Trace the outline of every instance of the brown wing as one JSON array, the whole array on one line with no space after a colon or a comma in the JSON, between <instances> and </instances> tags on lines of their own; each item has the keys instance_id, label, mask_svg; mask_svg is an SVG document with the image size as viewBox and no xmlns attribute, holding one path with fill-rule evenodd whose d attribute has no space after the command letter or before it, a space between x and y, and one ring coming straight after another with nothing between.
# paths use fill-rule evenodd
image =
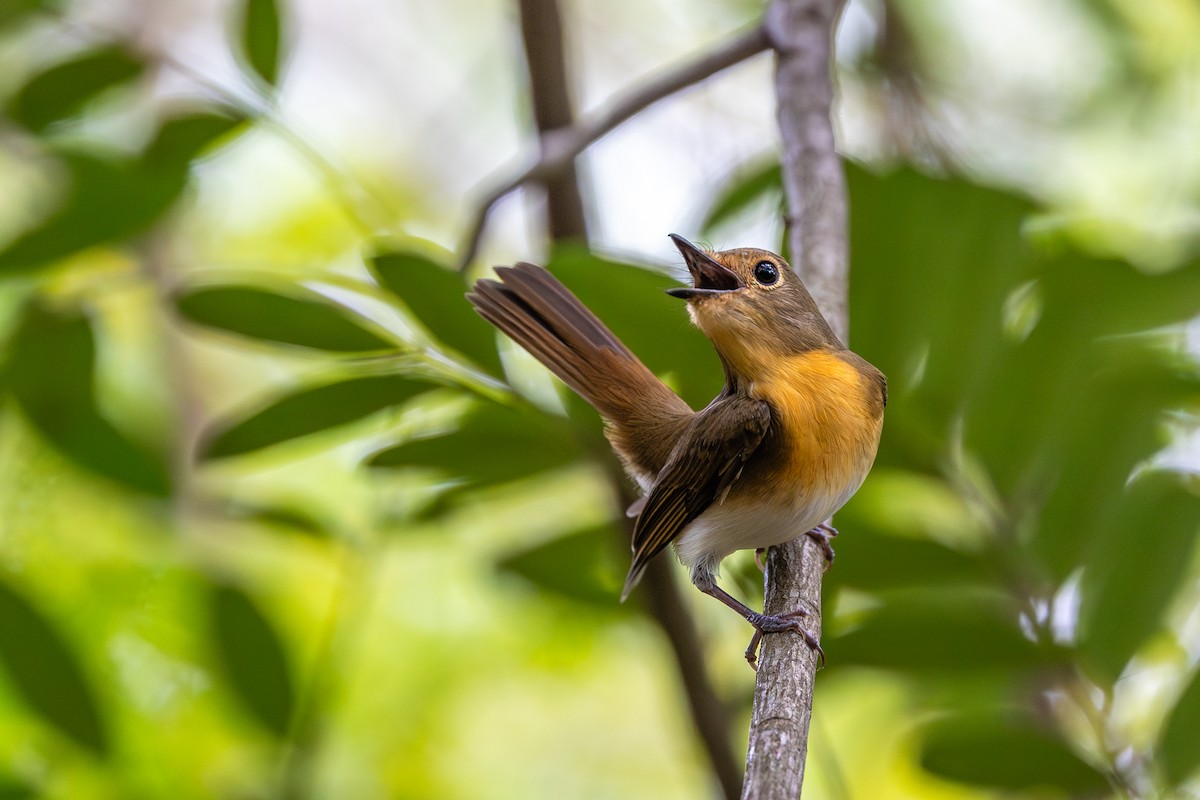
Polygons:
<instances>
[{"instance_id":1,"label":"brown wing","mask_svg":"<svg viewBox=\"0 0 1200 800\"><path fill-rule=\"evenodd\" d=\"M622 595L623 601L639 580L650 560L668 545L684 528L715 502L719 503L740 474L743 466L764 438L771 421L770 408L765 402L742 396L733 396L717 400L697 415L682 436L647 496L633 532L633 560Z\"/></svg>"}]
</instances>

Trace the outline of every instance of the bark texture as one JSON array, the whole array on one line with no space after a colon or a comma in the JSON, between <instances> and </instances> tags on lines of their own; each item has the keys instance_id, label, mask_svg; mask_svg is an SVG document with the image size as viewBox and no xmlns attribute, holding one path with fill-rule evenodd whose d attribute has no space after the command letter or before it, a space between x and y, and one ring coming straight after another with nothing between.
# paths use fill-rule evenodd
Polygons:
<instances>
[{"instance_id":1,"label":"bark texture","mask_svg":"<svg viewBox=\"0 0 1200 800\"><path fill-rule=\"evenodd\" d=\"M845 0L773 0L766 12L765 29L777 56L775 80L791 260L834 330L845 341L848 325L846 300L848 261L846 192L843 172L835 147L831 116L833 92L831 68L833 30ZM742 800L797 800L802 790L818 658L799 635L765 636L759 661ZM771 550L765 565L765 612L778 615L799 608L807 609L806 628L819 638L821 633L821 584L825 557L808 537L803 537Z\"/></svg>"}]
</instances>

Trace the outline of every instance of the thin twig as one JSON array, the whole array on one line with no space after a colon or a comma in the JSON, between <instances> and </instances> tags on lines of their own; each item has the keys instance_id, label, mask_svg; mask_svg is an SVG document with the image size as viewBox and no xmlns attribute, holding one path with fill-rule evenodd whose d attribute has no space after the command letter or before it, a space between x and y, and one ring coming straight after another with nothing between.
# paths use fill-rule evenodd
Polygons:
<instances>
[{"instance_id":1,"label":"thin twig","mask_svg":"<svg viewBox=\"0 0 1200 800\"><path fill-rule=\"evenodd\" d=\"M846 0L772 0L763 23L777 56L775 84L781 137L784 184L788 203L789 241L793 261L828 321L844 340L847 328L846 295L848 260L846 191L830 119L832 100L831 54L833 28ZM764 637L754 700L742 800L797 800L802 788L818 658L799 636ZM821 582L825 559L810 537L804 536L769 551L765 579L765 612L776 615L800 607L809 612L804 626L819 638L821 630Z\"/></svg>"},{"instance_id":2,"label":"thin twig","mask_svg":"<svg viewBox=\"0 0 1200 800\"><path fill-rule=\"evenodd\" d=\"M271 97L255 90L250 100L169 54L156 54L151 57L166 65L214 94L215 98L248 118L256 120L271 130L314 168L333 197L339 201L351 223L365 236L379 236L388 230L390 213L386 202L376 195L363 180L349 174L286 122L277 111Z\"/></svg>"},{"instance_id":3,"label":"thin twig","mask_svg":"<svg viewBox=\"0 0 1200 800\"><path fill-rule=\"evenodd\" d=\"M269 87L263 88L253 75L246 75L250 87L249 96L217 81L169 52L143 52L147 60L170 68L212 94L212 99L232 111L259 122L272 130L319 173L331 195L339 201L351 223L365 236L376 236L388 232L390 215L387 203L365 182L338 166L316 146L285 122L279 113ZM63 30L89 44L98 39L105 41L123 41L124 34L94 24L84 25L64 18L61 22Z\"/></svg>"},{"instance_id":4,"label":"thin twig","mask_svg":"<svg viewBox=\"0 0 1200 800\"><path fill-rule=\"evenodd\" d=\"M576 157L591 145L628 120L657 102L765 50L769 45L762 25L758 24L734 35L727 41L697 57L639 84L614 100L606 107L571 126L546 132L542 135L540 152L533 161L500 182L481 199L459 257L458 267L461 272L469 267L478 251L490 211L504 197L530 181L546 182L571 165Z\"/></svg>"}]
</instances>

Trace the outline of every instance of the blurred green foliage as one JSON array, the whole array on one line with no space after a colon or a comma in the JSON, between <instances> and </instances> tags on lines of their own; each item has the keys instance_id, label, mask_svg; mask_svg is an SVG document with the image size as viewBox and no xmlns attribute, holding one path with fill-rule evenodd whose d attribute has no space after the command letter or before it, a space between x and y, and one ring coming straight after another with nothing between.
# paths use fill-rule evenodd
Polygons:
<instances>
[{"instance_id":1,"label":"blurred green foliage","mask_svg":"<svg viewBox=\"0 0 1200 800\"><path fill-rule=\"evenodd\" d=\"M246 710L278 738L285 739L289 733L296 706L295 688L284 646L274 628L248 595L239 589L229 586L214 586L211 591L211 634L223 674Z\"/></svg>"},{"instance_id":2,"label":"blurred green foliage","mask_svg":"<svg viewBox=\"0 0 1200 800\"><path fill-rule=\"evenodd\" d=\"M96 404L94 373L96 350L92 329L86 317L77 312L69 315L57 314L34 302L24 309L19 327L12 335L3 376L13 399L29 421L64 453L85 467L137 490L160 496L170 494L170 482L164 459L145 453L105 419Z\"/></svg>"},{"instance_id":3,"label":"blurred green foliage","mask_svg":"<svg viewBox=\"0 0 1200 800\"><path fill-rule=\"evenodd\" d=\"M448 267L418 253L406 251L391 251L376 254L369 262L372 273L382 287L390 291L394 298L403 303L408 313L428 331L432 341L459 353L497 376L502 370L494 330L478 316L468 304L454 302L450 299L464 292L463 280Z\"/></svg>"},{"instance_id":4,"label":"blurred green foliage","mask_svg":"<svg viewBox=\"0 0 1200 800\"><path fill-rule=\"evenodd\" d=\"M370 331L369 326L356 322L352 315L343 314L333 305L312 299L282 295L261 288L228 286L197 289L178 298L177 307L184 317L201 324L268 341L339 352L360 352L392 349L395 345Z\"/></svg>"},{"instance_id":5,"label":"blurred green foliage","mask_svg":"<svg viewBox=\"0 0 1200 800\"><path fill-rule=\"evenodd\" d=\"M98 94L115 86L132 81L143 73L144 65L141 60L121 47L107 47L90 52L50 68L30 79L10 101L4 114L34 132L43 132L52 124L75 115Z\"/></svg>"},{"instance_id":6,"label":"blurred green foliage","mask_svg":"<svg viewBox=\"0 0 1200 800\"><path fill-rule=\"evenodd\" d=\"M6 100L4 125L48 162L56 193L38 218L0 244L3 358L0 460L8 518L0 542L0 797L447 797L500 787L516 775L559 796L656 796L704 785L685 726L660 723L679 692L644 662L668 662L643 632L642 607L617 603L626 558L611 456L594 415L499 341L463 300L470 278L449 270L447 257L406 238L363 239L353 267L284 274L248 268L175 276L160 262L204 166L273 122L215 102L163 112L140 146L88 147L74 128L113 96L147 81L154 65L122 43L83 48L23 77ZM876 782L899 795L1153 796L1187 791L1200 781L1200 686L1194 665L1200 500L1194 478L1160 457L1173 432L1194 428L1200 372L1179 331L1200 313L1200 260L1155 273L1080 250L1078 233L1054 230L1033 200L954 176L847 165L852 213L851 343L891 378L885 438L873 477L839 517L838 561L826 576L828 665L818 678L818 716L836 730L860 715L862 742L885 731L906 761ZM547 265L694 407L720 389L720 364L656 270L567 246L554 248ZM231 39L253 82L278 87L289 59L286 10L270 0L236 3ZM703 225L711 233L779 199L779 166L768 160L731 179L708 203ZM269 387L196 415L206 379L226 390L219 369L202 375L195 354L208 346L251 365ZM703 599L693 610L713 626L712 664L722 697L745 711L749 674L730 674L744 630L709 615ZM868 774L878 754L816 739L811 752L837 751L846 772ZM164 384L174 431L157 438L142 416ZM0 33L16 36L42 3L0 5ZM112 372L136 362L156 389L118 393ZM554 736L543 739L523 715L555 715ZM281 474L305 474L285 491L263 489ZM557 734L579 714L588 741ZM901 687L885 713L861 704ZM608 713L611 731L590 724L591 713ZM464 752L482 765L462 776Z\"/></svg>"},{"instance_id":7,"label":"blurred green foliage","mask_svg":"<svg viewBox=\"0 0 1200 800\"><path fill-rule=\"evenodd\" d=\"M11 681L32 708L46 721L78 744L102 758L109 754L109 739L100 709L84 672L54 624L35 608L14 588L0 583L0 624L5 634L0 640L0 658Z\"/></svg>"},{"instance_id":8,"label":"blurred green foliage","mask_svg":"<svg viewBox=\"0 0 1200 800\"><path fill-rule=\"evenodd\" d=\"M284 50L281 46L281 26L280 9L275 0L247 0L242 7L242 18L241 43L245 58L252 70L269 85L273 86L277 83L280 67L281 56Z\"/></svg>"},{"instance_id":9,"label":"blurred green foliage","mask_svg":"<svg viewBox=\"0 0 1200 800\"><path fill-rule=\"evenodd\" d=\"M431 388L430 383L399 375L378 375L352 378L305 388L272 401L251 415L243 415L224 425L218 423L211 430L202 447L201 455L206 458L218 458L240 455L355 421L381 410L402 404L418 394Z\"/></svg>"},{"instance_id":10,"label":"blurred green foliage","mask_svg":"<svg viewBox=\"0 0 1200 800\"><path fill-rule=\"evenodd\" d=\"M67 175L68 190L57 208L40 223L0 250L0 273L10 275L25 273L94 246L121 242L146 230L167 213L186 188L191 162L216 139L230 132L239 121L216 114L193 114L164 121L156 137L138 157L105 156L71 150L54 153Z\"/></svg>"}]
</instances>

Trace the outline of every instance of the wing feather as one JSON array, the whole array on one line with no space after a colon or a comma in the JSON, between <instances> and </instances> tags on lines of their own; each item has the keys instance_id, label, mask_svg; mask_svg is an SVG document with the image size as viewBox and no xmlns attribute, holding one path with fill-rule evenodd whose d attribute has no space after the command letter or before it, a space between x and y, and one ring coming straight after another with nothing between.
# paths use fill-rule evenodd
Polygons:
<instances>
[{"instance_id":1,"label":"wing feather","mask_svg":"<svg viewBox=\"0 0 1200 800\"><path fill-rule=\"evenodd\" d=\"M739 395L720 398L698 414L683 434L651 489L635 525L632 544L633 560L622 596L623 600L637 583L649 562L710 506L721 501L742 472L742 468L766 436L771 420L770 407L763 401Z\"/></svg>"}]
</instances>

